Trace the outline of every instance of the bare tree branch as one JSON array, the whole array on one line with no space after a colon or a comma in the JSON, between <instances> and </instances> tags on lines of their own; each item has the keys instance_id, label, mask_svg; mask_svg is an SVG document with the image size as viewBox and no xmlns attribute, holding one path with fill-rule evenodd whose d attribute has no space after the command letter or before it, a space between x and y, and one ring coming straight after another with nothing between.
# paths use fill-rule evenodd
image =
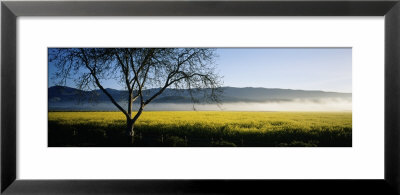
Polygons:
<instances>
[{"instance_id":1,"label":"bare tree branch","mask_svg":"<svg viewBox=\"0 0 400 195\"><path fill-rule=\"evenodd\" d=\"M95 80L96 85L101 89L103 93L105 93L112 103L122 112L127 116L128 116L128 114L115 100L107 91L101 84L99 80L96 75L95 69L91 67L90 68L89 62L86 56L85 52L81 47L81 50L86 67L89 69L92 76Z\"/></svg>"},{"instance_id":2,"label":"bare tree branch","mask_svg":"<svg viewBox=\"0 0 400 195\"><path fill-rule=\"evenodd\" d=\"M203 93L205 98L214 101L218 101L218 94L220 86L220 78L216 73L214 65L214 60L216 56L214 49L200 48L49 48L49 63L54 64L58 69L54 76L61 83L66 84L72 77L76 83L78 88L89 90L99 88L108 98L127 118L127 131L133 136L133 125L143 112L145 107L169 88L174 89L183 89L188 91L194 103L198 94ZM120 84L125 86L128 91L128 95L124 98L128 106L126 111L108 91L104 89L102 81L114 79ZM133 117L132 109L133 105L139 99L139 108Z\"/></svg>"}]
</instances>

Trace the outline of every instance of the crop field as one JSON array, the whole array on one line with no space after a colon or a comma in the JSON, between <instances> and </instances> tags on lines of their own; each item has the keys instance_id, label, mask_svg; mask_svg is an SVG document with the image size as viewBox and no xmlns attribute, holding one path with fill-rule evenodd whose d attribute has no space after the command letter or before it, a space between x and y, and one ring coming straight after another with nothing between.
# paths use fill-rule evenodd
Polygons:
<instances>
[{"instance_id":1,"label":"crop field","mask_svg":"<svg viewBox=\"0 0 400 195\"><path fill-rule=\"evenodd\" d=\"M236 112L214 111L145 111L135 125L135 136L133 142L124 136L126 121L125 116L119 112L48 112L48 145L59 147L70 146L74 147L83 146L89 147L106 146L134 146L151 147L178 146L209 147L213 146L264 147L306 147L310 146L329 147L352 147L352 112Z\"/></svg>"}]
</instances>

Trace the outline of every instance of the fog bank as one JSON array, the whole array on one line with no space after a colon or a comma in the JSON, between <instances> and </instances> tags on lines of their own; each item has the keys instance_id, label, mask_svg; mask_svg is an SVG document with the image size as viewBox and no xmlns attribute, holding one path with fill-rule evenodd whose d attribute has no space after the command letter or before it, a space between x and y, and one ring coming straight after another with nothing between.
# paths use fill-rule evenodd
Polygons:
<instances>
[{"instance_id":1,"label":"fog bank","mask_svg":"<svg viewBox=\"0 0 400 195\"><path fill-rule=\"evenodd\" d=\"M145 110L152 111L188 111L192 110L205 111L352 111L352 100L343 98L327 98L325 99L310 100L298 99L285 101L265 102L241 102L214 104L201 104L179 103L151 103L145 107ZM75 103L66 103L62 104L49 106L49 111L119 111L112 103L83 103L79 104ZM138 109L138 105L133 105L134 109ZM121 103L122 106L127 106Z\"/></svg>"}]
</instances>

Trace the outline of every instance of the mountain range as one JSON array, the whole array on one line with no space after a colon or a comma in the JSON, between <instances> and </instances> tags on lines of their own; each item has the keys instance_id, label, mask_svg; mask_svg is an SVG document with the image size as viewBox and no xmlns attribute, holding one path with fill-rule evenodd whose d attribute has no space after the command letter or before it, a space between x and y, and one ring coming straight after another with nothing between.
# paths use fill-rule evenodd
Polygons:
<instances>
[{"instance_id":1,"label":"mountain range","mask_svg":"<svg viewBox=\"0 0 400 195\"><path fill-rule=\"evenodd\" d=\"M288 102L297 100L304 100L316 102L328 99L340 99L348 101L351 101L352 97L352 93L346 93L304 90L283 89L275 88L259 88L247 87L243 88L229 87L222 87L220 97L222 104L227 103L254 103L277 102ZM63 86L53 86L48 88L48 98L49 110L64 110L81 108L84 110L82 105L86 105L90 104L92 108L88 110L93 110L97 103L115 109L109 99L101 90L85 91L74 88ZM192 99L190 93L187 89L166 89L163 93L153 100L151 104L160 104L164 103L171 104L187 104L192 103ZM125 102L128 92L124 90L119 90L107 88L106 90L119 102ZM155 88L144 90L144 99L147 99L160 89ZM201 103L206 103L202 97L202 93L193 93L192 95ZM101 110L110 110L105 108L101 108Z\"/></svg>"},{"instance_id":2,"label":"mountain range","mask_svg":"<svg viewBox=\"0 0 400 195\"><path fill-rule=\"evenodd\" d=\"M319 91L295 90L289 89L267 88L256 88L248 87L244 88L228 87L222 87L222 92L221 97L222 102L257 102L280 101L289 101L295 99L314 99L316 100L322 98L351 98L352 94L350 93L329 92ZM53 86L48 89L48 94L49 102L65 102L83 100L88 100L91 98L97 102L109 101L109 99L101 90L85 91L69 87L61 86ZM184 89L177 90L175 89L167 89L152 102L163 103L186 103L191 102L189 91ZM128 92L123 90L117 90L108 88L106 89L115 99L124 100ZM149 89L143 91L145 100L160 89ZM201 94L196 94L195 92L194 96L201 99Z\"/></svg>"}]
</instances>

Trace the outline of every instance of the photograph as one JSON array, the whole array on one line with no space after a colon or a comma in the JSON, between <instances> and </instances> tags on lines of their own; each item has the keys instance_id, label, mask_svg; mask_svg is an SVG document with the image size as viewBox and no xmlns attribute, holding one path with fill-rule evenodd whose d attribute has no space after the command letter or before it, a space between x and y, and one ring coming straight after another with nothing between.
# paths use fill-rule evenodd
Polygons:
<instances>
[{"instance_id":1,"label":"photograph","mask_svg":"<svg viewBox=\"0 0 400 195\"><path fill-rule=\"evenodd\" d=\"M217 48L60 48L48 48L48 147L352 147L352 47L307 47Z\"/></svg>"},{"instance_id":2,"label":"photograph","mask_svg":"<svg viewBox=\"0 0 400 195\"><path fill-rule=\"evenodd\" d=\"M201 1L193 0L146 1L128 0L121 1L95 0L78 2L67 0L29 1L3 0L1 6L2 39L1 62L1 194L144 194L256 194L269 191L279 191L280 195L301 193L318 194L325 190L329 194L400 194L400 132L400 33L400 0L371 1L367 0L328 1L320 0L262 0L258 1L230 0Z\"/></svg>"}]
</instances>

